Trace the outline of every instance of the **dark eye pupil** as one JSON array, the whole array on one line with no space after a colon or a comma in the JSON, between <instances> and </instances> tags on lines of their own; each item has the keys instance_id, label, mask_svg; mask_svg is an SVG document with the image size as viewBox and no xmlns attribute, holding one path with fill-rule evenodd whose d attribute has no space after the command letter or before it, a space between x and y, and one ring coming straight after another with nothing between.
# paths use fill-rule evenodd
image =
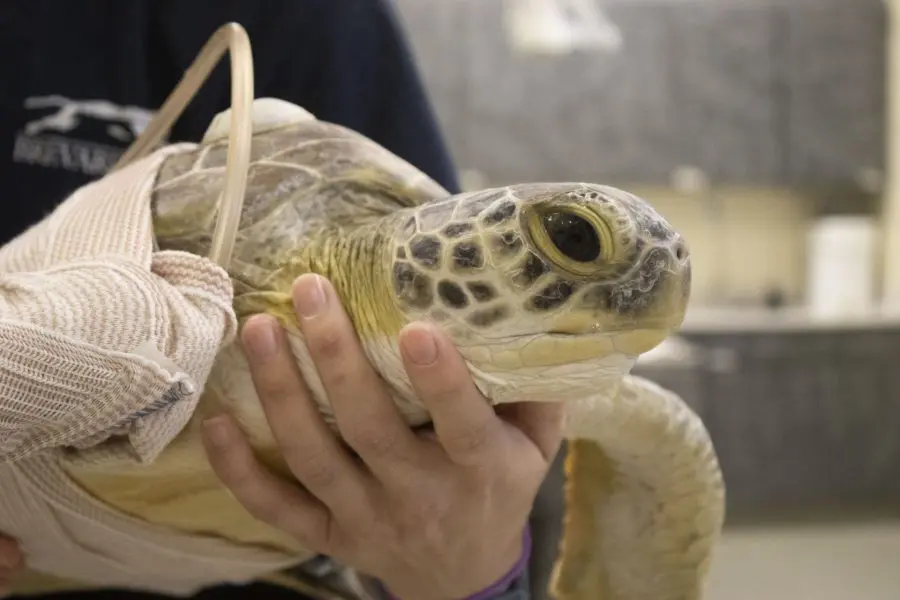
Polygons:
<instances>
[{"instance_id":1,"label":"dark eye pupil","mask_svg":"<svg viewBox=\"0 0 900 600\"><path fill-rule=\"evenodd\" d=\"M551 211L543 215L543 224L551 240L558 250L570 259L580 262L590 262L595 260L600 256L601 250L599 237L594 227L586 220L576 215L567 212L557 211Z\"/></svg>"}]
</instances>

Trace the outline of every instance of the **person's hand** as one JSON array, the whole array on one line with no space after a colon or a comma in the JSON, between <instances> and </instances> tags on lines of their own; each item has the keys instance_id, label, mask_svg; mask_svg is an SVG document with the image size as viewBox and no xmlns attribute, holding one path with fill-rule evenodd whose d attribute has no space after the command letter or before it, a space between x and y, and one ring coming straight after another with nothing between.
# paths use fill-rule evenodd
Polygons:
<instances>
[{"instance_id":1,"label":"person's hand","mask_svg":"<svg viewBox=\"0 0 900 600\"><path fill-rule=\"evenodd\" d=\"M558 404L526 403L507 406L499 417L479 393L453 344L432 325L419 323L407 326L401 334L401 354L413 385L433 419L434 433L417 435L405 424L381 380L366 359L350 322L329 282L315 276L302 276L294 286L294 300L303 333L335 413L341 436L362 460L352 458L326 426L302 380L282 329L275 320L261 315L248 320L242 333L254 381L271 427L288 464L305 491L270 474L256 460L246 440L231 418L223 415L208 420L205 429L209 459L220 478L253 516L295 536L308 548L379 579L396 597L415 600L463 598L489 586L509 571L523 553L523 534L535 495L561 440L562 407Z\"/></svg>"},{"instance_id":2,"label":"person's hand","mask_svg":"<svg viewBox=\"0 0 900 600\"><path fill-rule=\"evenodd\" d=\"M0 597L4 596L9 593L9 584L12 577L20 570L24 567L23 558L17 542L13 539L0 534Z\"/></svg>"}]
</instances>

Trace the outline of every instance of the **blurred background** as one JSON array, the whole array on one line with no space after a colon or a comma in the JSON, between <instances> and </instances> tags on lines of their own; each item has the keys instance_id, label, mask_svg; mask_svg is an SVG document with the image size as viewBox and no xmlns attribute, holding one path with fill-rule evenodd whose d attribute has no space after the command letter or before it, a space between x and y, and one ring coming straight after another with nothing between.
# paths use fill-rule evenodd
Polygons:
<instances>
[{"instance_id":1,"label":"blurred background","mask_svg":"<svg viewBox=\"0 0 900 600\"><path fill-rule=\"evenodd\" d=\"M639 364L637 370L682 395L704 419L717 447L728 489L728 524L711 576L709 600L900 599L900 277L900 118L900 40L891 39L892 0L397 0L465 186L474 188L537 180L584 180L621 186L646 197L685 234L693 252L693 301L682 335ZM543 541L534 558L546 564L554 557L559 524L551 519L534 523ZM558 469L547 483L539 502L558 507L561 476ZM546 584L542 575L533 583L539 599Z\"/></svg>"}]
</instances>

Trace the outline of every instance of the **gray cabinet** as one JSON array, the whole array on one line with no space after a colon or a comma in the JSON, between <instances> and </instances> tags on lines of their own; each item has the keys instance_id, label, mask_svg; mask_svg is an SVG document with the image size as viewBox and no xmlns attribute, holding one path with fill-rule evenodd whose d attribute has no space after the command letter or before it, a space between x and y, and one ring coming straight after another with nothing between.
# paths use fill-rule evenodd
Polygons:
<instances>
[{"instance_id":1,"label":"gray cabinet","mask_svg":"<svg viewBox=\"0 0 900 600\"><path fill-rule=\"evenodd\" d=\"M746 183L779 181L784 175L785 148L780 132L783 122L777 77L779 54L775 41L780 34L777 8L753 6L729 7L712 2L687 7L675 5L664 9L673 40L673 70L668 76L673 82L671 101L679 149L678 158L681 163L701 168L713 182L733 182Z\"/></svg>"},{"instance_id":2,"label":"gray cabinet","mask_svg":"<svg viewBox=\"0 0 900 600\"><path fill-rule=\"evenodd\" d=\"M466 119L461 125L467 139L459 150L459 164L482 170L494 181L507 182L528 180L667 181L671 167L678 162L676 115L671 112L672 79L668 76L674 64L666 20L649 17L644 9L615 10L616 21L628 43L620 53L584 54L559 57L521 56L510 50L502 33L502 19L499 3L486 3L475 10L475 3L464 3L472 16L461 53L467 62Z\"/></svg>"},{"instance_id":3,"label":"gray cabinet","mask_svg":"<svg viewBox=\"0 0 900 600\"><path fill-rule=\"evenodd\" d=\"M900 418L900 377L895 358L900 350L900 330L843 329L839 330L684 333L683 337L706 351L726 351L735 357L733 370L714 371L704 364L673 376L672 371L635 368L639 373L680 394L702 417L714 442L726 482L729 518L743 519L811 513L828 514L889 510L895 515L900 497L900 439L896 434L896 424Z\"/></svg>"},{"instance_id":4,"label":"gray cabinet","mask_svg":"<svg viewBox=\"0 0 900 600\"><path fill-rule=\"evenodd\" d=\"M862 168L883 169L884 156L886 18L883 2L857 1L851 2L825 2L785 9L782 71L778 73L784 82L779 101L784 104L785 136L787 147L787 179L793 183L825 183L851 181Z\"/></svg>"},{"instance_id":5,"label":"gray cabinet","mask_svg":"<svg viewBox=\"0 0 900 600\"><path fill-rule=\"evenodd\" d=\"M882 2L823 0L819 2L746 4L738 6L717 2L661 4L622 9L622 21L629 11L642 21L665 22L669 56L664 70L650 76L665 81L667 97L663 102L670 129L664 136L674 145L668 164L647 165L652 177L683 164L701 168L713 182L723 183L820 185L853 183L864 169L883 169L884 157L886 16ZM631 133L638 138L649 137L646 124L637 123ZM626 44L641 42L624 32ZM616 106L604 106L603 111L614 111Z\"/></svg>"},{"instance_id":6,"label":"gray cabinet","mask_svg":"<svg viewBox=\"0 0 900 600\"><path fill-rule=\"evenodd\" d=\"M625 184L643 183L668 184L673 170L684 165L701 168L715 184L851 184L862 169L883 168L884 120L885 10L880 0L840 0L741 2L710 0L637 2L605 0L601 3L610 20L620 29L625 43L619 52L552 57L522 56L511 50L504 35L501 0L450 3L444 0L400 0L422 69L459 166L482 171L493 184L533 180L586 180Z\"/></svg>"}]
</instances>

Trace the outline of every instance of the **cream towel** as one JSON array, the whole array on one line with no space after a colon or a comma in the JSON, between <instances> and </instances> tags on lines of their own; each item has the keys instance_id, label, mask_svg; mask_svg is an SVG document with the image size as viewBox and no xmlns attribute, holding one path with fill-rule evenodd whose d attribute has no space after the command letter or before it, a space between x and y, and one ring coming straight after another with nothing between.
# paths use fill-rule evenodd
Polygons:
<instances>
[{"instance_id":1,"label":"cream towel","mask_svg":"<svg viewBox=\"0 0 900 600\"><path fill-rule=\"evenodd\" d=\"M226 272L208 260L185 253L154 250L150 198L153 181L165 157L194 146L178 145L163 149L74 193L53 214L0 250L0 531L20 540L29 568L56 576L96 582L98 586L124 585L190 595L204 585L221 581L242 582L299 562L297 557L237 546L223 540L175 534L122 515L87 496L64 476L59 460L151 462L189 421L217 352L234 338L237 323L231 306L232 288Z\"/></svg>"}]
</instances>

